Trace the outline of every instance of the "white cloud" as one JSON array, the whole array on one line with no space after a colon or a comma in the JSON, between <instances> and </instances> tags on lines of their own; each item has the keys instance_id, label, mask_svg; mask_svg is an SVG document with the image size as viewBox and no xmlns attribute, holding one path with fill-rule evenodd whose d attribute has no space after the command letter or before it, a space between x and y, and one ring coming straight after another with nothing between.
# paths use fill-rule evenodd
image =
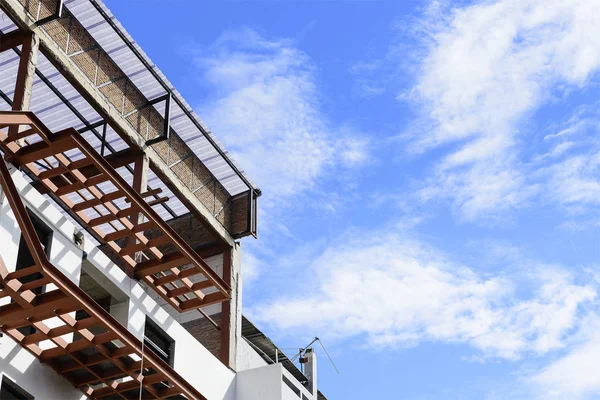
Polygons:
<instances>
[{"instance_id":1,"label":"white cloud","mask_svg":"<svg viewBox=\"0 0 600 400\"><path fill-rule=\"evenodd\" d=\"M311 265L310 272L317 276L316 282L305 282L302 286L302 295L279 298L254 310L254 318L275 325L280 329L309 327L320 335L328 338L366 337L369 345L377 347L396 347L409 346L428 341L467 343L487 356L515 359L526 353L542 354L562 347L564 338L577 322L579 307L595 298L595 288L575 284L570 275L554 267L526 265L537 273L530 283L535 286L533 296L524 299L517 296L518 283L506 276L479 276L473 269L454 264L432 249L393 234L363 234L371 239L355 240L326 250Z\"/></svg>"},{"instance_id":2,"label":"white cloud","mask_svg":"<svg viewBox=\"0 0 600 400\"><path fill-rule=\"evenodd\" d=\"M435 2L420 24L418 34L428 34L428 44L421 60L417 82L410 92L399 97L415 102L423 112L409 134L411 151L422 152L438 147L445 147L450 152L436 167L431 180L421 194L448 198L454 201L461 214L469 219L522 205L535 195L542 193L543 182L531 181L529 167L523 159L528 143L524 128L526 119L542 105L575 89L584 87L600 68L600 26L600 11L595 0L501 0L452 9ZM572 191L557 187L555 194L567 202L575 200ZM555 149L555 156L566 153L569 146L565 144ZM573 160L566 167L578 170L577 160ZM595 191L590 185L580 182L586 192ZM566 135L571 131L565 130L558 135Z\"/></svg>"},{"instance_id":3,"label":"white cloud","mask_svg":"<svg viewBox=\"0 0 600 400\"><path fill-rule=\"evenodd\" d=\"M430 105L429 114L437 128L419 141L421 145L436 145L470 137L496 141L494 148L502 149L511 144L509 140L496 138L510 136L515 123L528 111L545 101L545 92L557 83L584 84L590 75L600 67L600 44L595 38L600 36L600 28L597 23L598 9L595 1L577 1L504 0L455 10L447 25L434 35L434 44L424 61L418 85L414 89L414 94Z\"/></svg>"},{"instance_id":4,"label":"white cloud","mask_svg":"<svg viewBox=\"0 0 600 400\"><path fill-rule=\"evenodd\" d=\"M572 234L583 231L588 230L592 230L596 233L600 227L600 216L593 218L587 218L587 216L583 216L583 217L576 220L572 219L567 220L557 226L557 229L565 231Z\"/></svg>"},{"instance_id":5,"label":"white cloud","mask_svg":"<svg viewBox=\"0 0 600 400\"><path fill-rule=\"evenodd\" d=\"M552 166L550 169L551 178L550 187L554 196L560 201L569 204L591 204L600 205L600 151L594 154L590 154L574 156Z\"/></svg>"},{"instance_id":6,"label":"white cloud","mask_svg":"<svg viewBox=\"0 0 600 400\"><path fill-rule=\"evenodd\" d=\"M590 107L579 107L567 121L557 127L558 132L545 135L542 142L550 149L540 157L539 168L535 173L537 179L545 182L548 195L553 201L563 204L570 210L580 213L586 210L588 206L600 206L600 182L598 178L600 174L600 141L597 136L600 131L600 120L598 116L598 108L599 102Z\"/></svg>"},{"instance_id":7,"label":"white cloud","mask_svg":"<svg viewBox=\"0 0 600 400\"><path fill-rule=\"evenodd\" d=\"M577 341L566 355L551 362L539 371L530 376L528 380L539 399L569 399L574 400L596 398L600 393L600 383L597 372L600 367L600 335L598 331L600 327L600 322L597 317L590 317L584 324Z\"/></svg>"},{"instance_id":8,"label":"white cloud","mask_svg":"<svg viewBox=\"0 0 600 400\"><path fill-rule=\"evenodd\" d=\"M440 171L433 177L428 179L424 187L416 193L421 199L427 201L433 199L451 197L456 211L467 220L475 220L484 214L489 217L496 217L500 212L520 207L525 201L533 196L537 189L535 185L527 186L525 182L525 177L515 168L504 169L502 163L490 161L489 163L477 163L466 169L458 171Z\"/></svg>"},{"instance_id":9,"label":"white cloud","mask_svg":"<svg viewBox=\"0 0 600 400\"><path fill-rule=\"evenodd\" d=\"M250 251L242 251L242 263L241 261L242 268L242 273L244 284L247 284L254 280L260 274L261 264L260 260Z\"/></svg>"},{"instance_id":10,"label":"white cloud","mask_svg":"<svg viewBox=\"0 0 600 400\"><path fill-rule=\"evenodd\" d=\"M200 108L199 112L231 152L249 172L263 190L267 202L276 201L313 188L318 180L334 168L358 166L367 160L368 140L358 134L348 135L344 128L333 126L320 109L320 95L316 81L317 69L309 56L295 47L293 42L288 40L268 40L249 28L225 33L213 46L209 56L200 56L196 59L204 80L216 91L209 103Z\"/></svg>"},{"instance_id":11,"label":"white cloud","mask_svg":"<svg viewBox=\"0 0 600 400\"><path fill-rule=\"evenodd\" d=\"M346 136L341 142L339 148L339 155L341 162L348 166L359 166L365 164L369 159L369 154L368 150L369 146L369 141L365 136L361 137L357 135L355 136Z\"/></svg>"}]
</instances>

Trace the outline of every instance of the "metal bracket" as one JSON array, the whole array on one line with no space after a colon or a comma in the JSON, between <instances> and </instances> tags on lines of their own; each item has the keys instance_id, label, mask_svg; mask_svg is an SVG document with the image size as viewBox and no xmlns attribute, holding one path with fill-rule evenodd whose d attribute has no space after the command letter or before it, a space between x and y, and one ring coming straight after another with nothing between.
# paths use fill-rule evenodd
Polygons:
<instances>
[{"instance_id":1,"label":"metal bracket","mask_svg":"<svg viewBox=\"0 0 600 400\"><path fill-rule=\"evenodd\" d=\"M2 98L11 108L13 104L13 103L12 99L8 96L1 90L0 91L0 98Z\"/></svg>"},{"instance_id":2,"label":"metal bracket","mask_svg":"<svg viewBox=\"0 0 600 400\"><path fill-rule=\"evenodd\" d=\"M62 17L63 6L64 0L58 0L56 6L55 12L53 14L38 21L36 23L37 26L41 26L49 22L53 21Z\"/></svg>"},{"instance_id":3,"label":"metal bracket","mask_svg":"<svg viewBox=\"0 0 600 400\"><path fill-rule=\"evenodd\" d=\"M87 126L84 128L77 130L80 134L100 127L101 125L103 128L102 132L101 145L100 153L104 158L104 155L106 143L107 125L108 125L106 121L102 120L100 121Z\"/></svg>"},{"instance_id":4,"label":"metal bracket","mask_svg":"<svg viewBox=\"0 0 600 400\"><path fill-rule=\"evenodd\" d=\"M161 142L170 138L170 106L172 97L171 92L166 93L166 94L148 102L148 105L151 106L160 102L165 101L164 125L163 130L163 134L160 136L146 141L145 145L149 146L153 144Z\"/></svg>"}]
</instances>

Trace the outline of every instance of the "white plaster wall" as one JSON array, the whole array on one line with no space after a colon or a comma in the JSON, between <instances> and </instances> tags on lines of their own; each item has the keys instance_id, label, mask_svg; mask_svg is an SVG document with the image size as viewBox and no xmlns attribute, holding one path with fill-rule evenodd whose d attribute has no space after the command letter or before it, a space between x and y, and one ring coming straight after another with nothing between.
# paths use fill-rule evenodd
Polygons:
<instances>
[{"instance_id":1,"label":"white plaster wall","mask_svg":"<svg viewBox=\"0 0 600 400\"><path fill-rule=\"evenodd\" d=\"M282 400L299 400L300 398L295 392L290 389L287 385L283 384L282 389Z\"/></svg>"},{"instance_id":2,"label":"white plaster wall","mask_svg":"<svg viewBox=\"0 0 600 400\"><path fill-rule=\"evenodd\" d=\"M283 383L281 379L282 375L282 364L274 364L267 366L238 372L237 377L237 396L236 400L282 400L282 387Z\"/></svg>"},{"instance_id":3,"label":"white plaster wall","mask_svg":"<svg viewBox=\"0 0 600 400\"><path fill-rule=\"evenodd\" d=\"M110 309L110 314L119 322L124 326L127 326L128 322L129 312L129 301L119 303L115 304L111 304Z\"/></svg>"},{"instance_id":4,"label":"white plaster wall","mask_svg":"<svg viewBox=\"0 0 600 400\"><path fill-rule=\"evenodd\" d=\"M296 379L287 369L283 368L282 369L282 375L286 377L292 384L296 386L296 388L300 390L301 394L307 398L308 399L315 399L315 397L301 384ZM287 388L291 393L294 393L295 398L299 397L288 387L286 383L282 382L283 391L285 394Z\"/></svg>"},{"instance_id":5,"label":"white plaster wall","mask_svg":"<svg viewBox=\"0 0 600 400\"><path fill-rule=\"evenodd\" d=\"M238 342L236 361L237 370L238 372L269 365L246 341L243 339Z\"/></svg>"},{"instance_id":6,"label":"white plaster wall","mask_svg":"<svg viewBox=\"0 0 600 400\"><path fill-rule=\"evenodd\" d=\"M313 400L315 399L304 386L299 383L293 375L284 368L282 364L278 363L265 366L237 372L237 400L300 400L300 398L283 380L283 375L308 399Z\"/></svg>"}]
</instances>

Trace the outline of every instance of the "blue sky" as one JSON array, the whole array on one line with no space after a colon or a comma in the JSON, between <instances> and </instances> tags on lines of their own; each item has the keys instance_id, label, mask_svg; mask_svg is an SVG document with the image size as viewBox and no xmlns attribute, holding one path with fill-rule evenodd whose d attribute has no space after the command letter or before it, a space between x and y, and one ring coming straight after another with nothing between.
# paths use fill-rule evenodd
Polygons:
<instances>
[{"instance_id":1,"label":"blue sky","mask_svg":"<svg viewBox=\"0 0 600 400\"><path fill-rule=\"evenodd\" d=\"M596 0L503 0L478 2L412 1L168 1L106 1L108 6L261 188L260 240L244 239L244 311L290 353L318 335L328 347L341 373L337 375L321 351L319 386L330 399L600 399L600 334L599 288L600 284L600 91L600 8Z\"/></svg>"}]
</instances>

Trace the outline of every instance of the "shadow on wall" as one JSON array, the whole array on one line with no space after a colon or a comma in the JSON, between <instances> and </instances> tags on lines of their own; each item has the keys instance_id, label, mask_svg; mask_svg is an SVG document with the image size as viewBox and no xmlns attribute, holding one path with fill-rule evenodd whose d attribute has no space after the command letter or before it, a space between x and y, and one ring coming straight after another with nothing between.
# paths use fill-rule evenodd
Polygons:
<instances>
[{"instance_id":1,"label":"shadow on wall","mask_svg":"<svg viewBox=\"0 0 600 400\"><path fill-rule=\"evenodd\" d=\"M57 374L51 369L42 365L33 355L19 345L8 336L4 335L0 339L0 383L3 375L8 378L37 399L49 399L48 393L54 393L59 399L70 400L81 400L86 399L86 396Z\"/></svg>"}]
</instances>

